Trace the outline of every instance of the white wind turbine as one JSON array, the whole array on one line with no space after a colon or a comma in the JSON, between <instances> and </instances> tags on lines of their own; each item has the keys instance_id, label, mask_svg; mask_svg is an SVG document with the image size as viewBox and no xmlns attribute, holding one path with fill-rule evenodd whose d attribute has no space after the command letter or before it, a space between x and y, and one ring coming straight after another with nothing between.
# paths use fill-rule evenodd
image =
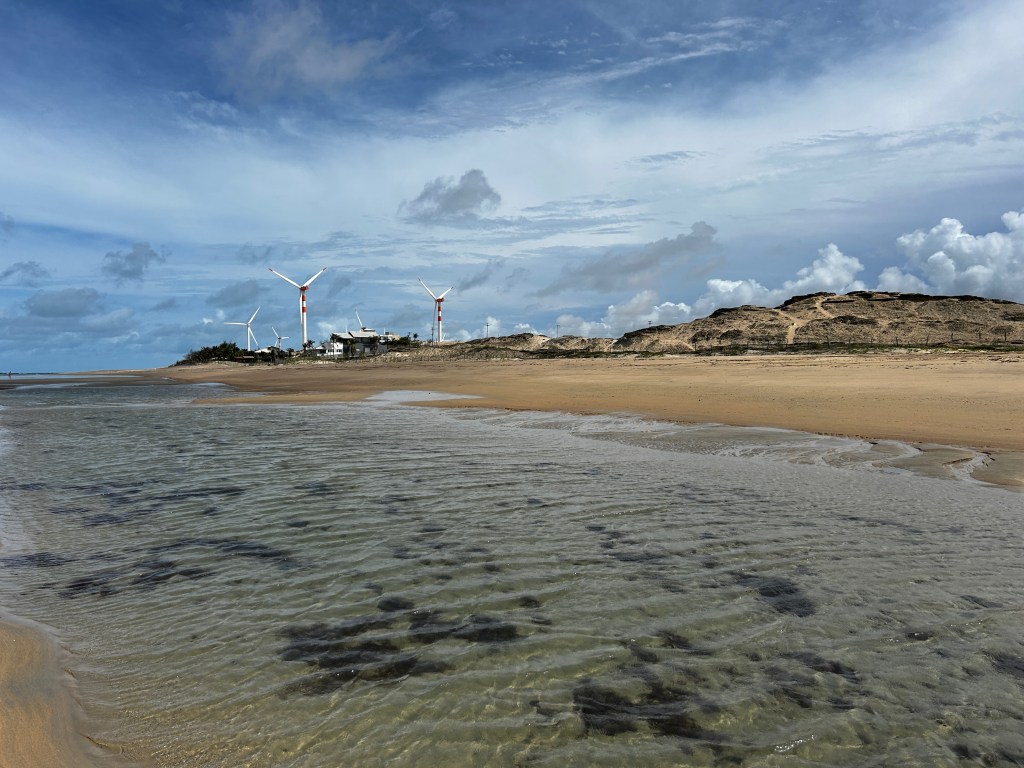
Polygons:
<instances>
[{"instance_id":1,"label":"white wind turbine","mask_svg":"<svg viewBox=\"0 0 1024 768\"><path fill-rule=\"evenodd\" d=\"M272 330L277 338L277 349L280 351L282 347L282 340L290 338L290 337L280 335L272 325Z\"/></svg>"},{"instance_id":2,"label":"white wind turbine","mask_svg":"<svg viewBox=\"0 0 1024 768\"><path fill-rule=\"evenodd\" d=\"M271 268L268 268L271 272L284 280L299 289L299 301L303 348L305 348L308 340L307 333L306 308L306 292L313 281L327 270L326 266L301 285Z\"/></svg>"},{"instance_id":3,"label":"white wind turbine","mask_svg":"<svg viewBox=\"0 0 1024 768\"><path fill-rule=\"evenodd\" d=\"M225 322L225 324L234 325L245 326L247 330L247 351L251 351L250 341L258 347L259 347L258 342L252 330L251 325L255 318L261 307L258 307L257 309L250 318L248 322Z\"/></svg>"},{"instance_id":4,"label":"white wind turbine","mask_svg":"<svg viewBox=\"0 0 1024 768\"><path fill-rule=\"evenodd\" d=\"M365 326L362 321L357 310L355 311L357 322L360 326L360 330L364 332L375 333L375 330L371 328Z\"/></svg>"},{"instance_id":5,"label":"white wind turbine","mask_svg":"<svg viewBox=\"0 0 1024 768\"><path fill-rule=\"evenodd\" d=\"M444 298L453 288L453 286L443 292L439 295L435 295L425 284L421 279L418 279L420 283L431 296L434 301L436 312L436 326L432 316L432 334L435 327L436 333L435 339L438 344L443 340L442 335L442 305Z\"/></svg>"}]
</instances>

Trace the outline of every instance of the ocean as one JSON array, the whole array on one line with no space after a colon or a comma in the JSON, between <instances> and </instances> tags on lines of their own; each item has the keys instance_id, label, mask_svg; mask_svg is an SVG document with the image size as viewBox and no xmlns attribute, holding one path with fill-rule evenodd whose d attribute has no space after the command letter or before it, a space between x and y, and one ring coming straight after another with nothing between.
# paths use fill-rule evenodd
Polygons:
<instances>
[{"instance_id":1,"label":"ocean","mask_svg":"<svg viewBox=\"0 0 1024 768\"><path fill-rule=\"evenodd\" d=\"M982 457L927 464L913 448L780 431L677 426L627 418L404 406L402 392L357 403L310 406L191 404L231 394L223 387L187 385L61 386L0 391L0 607L47 626L65 649L91 738L111 756L96 765L209 766L885 766L1024 765L1024 495L971 480L965 469Z\"/></svg>"}]
</instances>

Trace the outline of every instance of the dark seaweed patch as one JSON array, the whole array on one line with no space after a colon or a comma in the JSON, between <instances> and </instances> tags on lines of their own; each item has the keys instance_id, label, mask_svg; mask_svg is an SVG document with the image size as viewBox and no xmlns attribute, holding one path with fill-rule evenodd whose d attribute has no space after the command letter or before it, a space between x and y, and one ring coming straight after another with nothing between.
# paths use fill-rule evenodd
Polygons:
<instances>
[{"instance_id":1,"label":"dark seaweed patch","mask_svg":"<svg viewBox=\"0 0 1024 768\"><path fill-rule=\"evenodd\" d=\"M754 574L740 574L735 577L738 585L754 589L763 600L774 610L781 613L788 613L801 617L813 615L817 611L814 603L804 594L796 583L783 577Z\"/></svg>"},{"instance_id":2,"label":"dark seaweed patch","mask_svg":"<svg viewBox=\"0 0 1024 768\"><path fill-rule=\"evenodd\" d=\"M648 693L634 701L609 687L598 685L586 679L573 690L574 708L583 721L585 730L614 735L635 731L640 722L644 722L658 735L712 742L721 741L720 736L713 731L703 728L693 717L693 711L718 711L712 706L686 691L664 685L652 672L641 667L635 672L648 686Z\"/></svg>"},{"instance_id":3,"label":"dark seaweed patch","mask_svg":"<svg viewBox=\"0 0 1024 768\"><path fill-rule=\"evenodd\" d=\"M191 537L182 539L166 544L152 547L148 550L153 553L169 552L194 547L206 547L215 549L226 555L275 561L280 568L295 567L297 563L289 552L255 541L227 538L213 538Z\"/></svg>"},{"instance_id":4,"label":"dark seaweed patch","mask_svg":"<svg viewBox=\"0 0 1024 768\"><path fill-rule=\"evenodd\" d=\"M631 552L624 552L618 551L611 553L613 557L621 562L636 563L654 563L663 560L667 557L665 554L647 551Z\"/></svg>"},{"instance_id":5,"label":"dark seaweed patch","mask_svg":"<svg viewBox=\"0 0 1024 768\"><path fill-rule=\"evenodd\" d=\"M676 649L690 650L694 647L689 639L672 631L664 630L658 633L662 640L665 647Z\"/></svg>"},{"instance_id":6,"label":"dark seaweed patch","mask_svg":"<svg viewBox=\"0 0 1024 768\"><path fill-rule=\"evenodd\" d=\"M534 596L530 595L520 596L518 600L519 605L524 608L531 609L539 608L543 605L540 600Z\"/></svg>"},{"instance_id":7,"label":"dark seaweed patch","mask_svg":"<svg viewBox=\"0 0 1024 768\"><path fill-rule=\"evenodd\" d=\"M174 501L181 501L191 499L202 499L216 496L225 497L236 497L242 495L245 491L245 487L231 486L222 486L218 487L204 488L188 490L181 490L153 496L153 500L169 502Z\"/></svg>"},{"instance_id":8,"label":"dark seaweed patch","mask_svg":"<svg viewBox=\"0 0 1024 768\"><path fill-rule=\"evenodd\" d=\"M583 721L586 730L599 732L608 735L616 735L636 730L637 708L632 702L615 691L586 681L577 686L573 692L573 704Z\"/></svg>"},{"instance_id":9,"label":"dark seaweed patch","mask_svg":"<svg viewBox=\"0 0 1024 768\"><path fill-rule=\"evenodd\" d=\"M290 520L285 522L286 527L297 529L306 528L309 524L309 522L305 520L300 520Z\"/></svg>"},{"instance_id":10,"label":"dark seaweed patch","mask_svg":"<svg viewBox=\"0 0 1024 768\"><path fill-rule=\"evenodd\" d=\"M383 612L388 613L412 609L416 606L413 601L400 596L384 596L377 603L377 608Z\"/></svg>"},{"instance_id":11,"label":"dark seaweed patch","mask_svg":"<svg viewBox=\"0 0 1024 768\"><path fill-rule=\"evenodd\" d=\"M178 577L189 579L203 578L212 575L212 571L203 568L193 567L181 567L175 562L155 558L137 563L136 567L143 571L136 575L132 581L132 585L143 588L152 588L173 578Z\"/></svg>"},{"instance_id":12,"label":"dark seaweed patch","mask_svg":"<svg viewBox=\"0 0 1024 768\"><path fill-rule=\"evenodd\" d=\"M814 671L838 675L851 682L858 682L858 677L856 671L840 662L826 659L812 652L800 651L786 654L786 657L798 661Z\"/></svg>"},{"instance_id":13,"label":"dark seaweed patch","mask_svg":"<svg viewBox=\"0 0 1024 768\"><path fill-rule=\"evenodd\" d=\"M115 571L102 571L97 573L75 579L67 583L63 589L58 592L61 597L71 599L87 595L93 595L101 597L106 597L114 594L119 590L110 583L122 576L122 573Z\"/></svg>"},{"instance_id":14,"label":"dark seaweed patch","mask_svg":"<svg viewBox=\"0 0 1024 768\"><path fill-rule=\"evenodd\" d=\"M459 639L476 642L506 642L516 639L519 635L514 624L486 615L473 615L462 625L455 630L453 636Z\"/></svg>"},{"instance_id":15,"label":"dark seaweed patch","mask_svg":"<svg viewBox=\"0 0 1024 768\"><path fill-rule=\"evenodd\" d=\"M48 552L31 553L33 554L9 556L0 558L0 565L9 568L26 568L30 567L39 568L58 567L74 561L73 560Z\"/></svg>"},{"instance_id":16,"label":"dark seaweed patch","mask_svg":"<svg viewBox=\"0 0 1024 768\"><path fill-rule=\"evenodd\" d=\"M1024 681L1024 657L1012 654L1004 653L993 653L988 655L996 670L1001 673L1009 675L1020 680Z\"/></svg>"},{"instance_id":17,"label":"dark seaweed patch","mask_svg":"<svg viewBox=\"0 0 1024 768\"><path fill-rule=\"evenodd\" d=\"M374 681L395 680L406 676L442 672L449 667L442 661L422 659L419 654L403 649L391 638L360 637L369 632L393 627L395 611L375 615L353 618L333 625L321 624L288 627L282 633L289 643L278 653L285 661L301 661L322 671L306 677L288 687L286 691L313 695L330 692L353 680ZM519 636L514 625L494 617L479 615L460 623L443 619L437 611L413 610L410 616L407 638L423 646L450 637L473 642L501 642L514 639ZM412 609L412 603L402 598L393 598L406 609Z\"/></svg>"},{"instance_id":18,"label":"dark seaweed patch","mask_svg":"<svg viewBox=\"0 0 1024 768\"><path fill-rule=\"evenodd\" d=\"M1003 604L985 598L971 595L961 595L962 599L982 608L1002 608Z\"/></svg>"},{"instance_id":19,"label":"dark seaweed patch","mask_svg":"<svg viewBox=\"0 0 1024 768\"><path fill-rule=\"evenodd\" d=\"M421 533L432 533L443 532L446 530L443 526L435 524L427 524L422 526L417 530Z\"/></svg>"},{"instance_id":20,"label":"dark seaweed patch","mask_svg":"<svg viewBox=\"0 0 1024 768\"><path fill-rule=\"evenodd\" d=\"M453 635L460 624L456 622L444 619L439 611L429 610L417 610L412 613L409 625L410 637L413 641L424 644L433 643Z\"/></svg>"}]
</instances>

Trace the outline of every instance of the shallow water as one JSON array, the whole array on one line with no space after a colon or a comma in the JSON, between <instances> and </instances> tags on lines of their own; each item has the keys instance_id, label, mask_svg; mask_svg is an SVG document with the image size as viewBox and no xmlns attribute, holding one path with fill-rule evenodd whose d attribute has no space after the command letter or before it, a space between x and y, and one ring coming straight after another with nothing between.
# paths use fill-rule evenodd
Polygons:
<instances>
[{"instance_id":1,"label":"shallow water","mask_svg":"<svg viewBox=\"0 0 1024 768\"><path fill-rule=\"evenodd\" d=\"M0 538L0 600L14 612L51 626L68 649L95 739L113 751L155 766L900 765L1024 764L1024 563L1020 562L1022 496L966 480L918 477L883 459L912 458L912 449L770 431L672 427L629 419L426 409L398 405L393 398L333 406L191 406L188 400L221 391L184 386L11 390L0 394Z\"/></svg>"}]
</instances>

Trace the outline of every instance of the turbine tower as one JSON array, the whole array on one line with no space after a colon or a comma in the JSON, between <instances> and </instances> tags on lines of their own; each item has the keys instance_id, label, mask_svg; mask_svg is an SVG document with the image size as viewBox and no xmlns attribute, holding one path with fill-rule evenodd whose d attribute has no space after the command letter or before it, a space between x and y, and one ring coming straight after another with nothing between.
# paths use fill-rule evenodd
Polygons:
<instances>
[{"instance_id":1,"label":"turbine tower","mask_svg":"<svg viewBox=\"0 0 1024 768\"><path fill-rule=\"evenodd\" d=\"M257 309L250 318L248 322L225 322L225 324L234 325L245 326L247 330L246 341L247 339L247 351L251 351L250 341L258 347L258 342L252 330L251 325L255 318L261 307L258 307Z\"/></svg>"},{"instance_id":2,"label":"turbine tower","mask_svg":"<svg viewBox=\"0 0 1024 768\"><path fill-rule=\"evenodd\" d=\"M432 298L434 301L436 312L436 326L432 316L432 335L436 327L436 343L441 343L442 339L442 305L444 298L453 288L453 286L443 292L439 295L435 295L425 284L421 279L418 279L420 283Z\"/></svg>"},{"instance_id":3,"label":"turbine tower","mask_svg":"<svg viewBox=\"0 0 1024 768\"><path fill-rule=\"evenodd\" d=\"M282 348L282 340L290 338L290 337L280 335L272 325L272 330L277 338L277 349L280 351Z\"/></svg>"},{"instance_id":4,"label":"turbine tower","mask_svg":"<svg viewBox=\"0 0 1024 768\"><path fill-rule=\"evenodd\" d=\"M274 274L299 289L299 301L303 348L305 348L308 340L307 335L306 308L306 292L313 281L327 270L326 266L301 285L271 268L268 269Z\"/></svg>"}]
</instances>

